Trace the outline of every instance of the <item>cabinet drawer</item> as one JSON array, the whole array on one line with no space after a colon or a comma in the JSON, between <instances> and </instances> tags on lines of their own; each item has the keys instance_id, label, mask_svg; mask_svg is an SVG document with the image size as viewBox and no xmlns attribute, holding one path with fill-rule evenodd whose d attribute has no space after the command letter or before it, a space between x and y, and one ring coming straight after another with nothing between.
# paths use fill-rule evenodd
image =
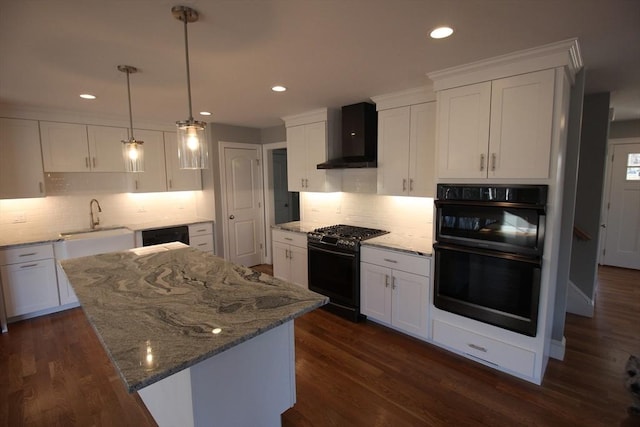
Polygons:
<instances>
[{"instance_id":1,"label":"cabinet drawer","mask_svg":"<svg viewBox=\"0 0 640 427\"><path fill-rule=\"evenodd\" d=\"M430 276L430 266L431 262L429 257L406 254L401 252L379 249L366 246L362 246L361 251L361 261L411 273L426 276Z\"/></svg>"},{"instance_id":2,"label":"cabinet drawer","mask_svg":"<svg viewBox=\"0 0 640 427\"><path fill-rule=\"evenodd\" d=\"M9 265L0 267L0 274L1 278L7 317L13 317L28 314L58 306L59 302L55 264L53 259L43 260Z\"/></svg>"},{"instance_id":3,"label":"cabinet drawer","mask_svg":"<svg viewBox=\"0 0 640 427\"><path fill-rule=\"evenodd\" d=\"M502 342L437 320L433 320L433 340L438 343L463 353L517 373L530 377L533 376L535 357L535 353L531 351Z\"/></svg>"},{"instance_id":4,"label":"cabinet drawer","mask_svg":"<svg viewBox=\"0 0 640 427\"><path fill-rule=\"evenodd\" d=\"M307 247L307 237L306 233L302 233L294 232L279 230L272 230L272 239L274 242L278 242L292 245L300 247Z\"/></svg>"},{"instance_id":5,"label":"cabinet drawer","mask_svg":"<svg viewBox=\"0 0 640 427\"><path fill-rule=\"evenodd\" d=\"M204 222L202 223L192 224L188 226L190 239L193 236L197 236L207 234L213 234L212 223L210 222Z\"/></svg>"},{"instance_id":6,"label":"cabinet drawer","mask_svg":"<svg viewBox=\"0 0 640 427\"><path fill-rule=\"evenodd\" d=\"M190 236L190 246L199 250L207 252L213 252L213 239L212 234L207 234L209 235Z\"/></svg>"},{"instance_id":7,"label":"cabinet drawer","mask_svg":"<svg viewBox=\"0 0 640 427\"><path fill-rule=\"evenodd\" d=\"M4 265L41 260L50 258L54 258L53 247L51 244L44 244L42 245L35 245L6 249L0 251L0 265Z\"/></svg>"}]
</instances>

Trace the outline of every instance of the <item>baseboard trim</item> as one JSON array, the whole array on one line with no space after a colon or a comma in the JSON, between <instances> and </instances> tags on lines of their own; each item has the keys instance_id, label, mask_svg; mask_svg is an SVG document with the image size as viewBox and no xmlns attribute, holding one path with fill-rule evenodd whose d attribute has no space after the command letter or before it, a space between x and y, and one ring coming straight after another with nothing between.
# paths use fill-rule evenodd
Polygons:
<instances>
[{"instance_id":1,"label":"baseboard trim","mask_svg":"<svg viewBox=\"0 0 640 427\"><path fill-rule=\"evenodd\" d=\"M566 345L566 340L564 336L561 341L551 339L551 342L549 354L550 357L561 361L564 360L565 351Z\"/></svg>"}]
</instances>

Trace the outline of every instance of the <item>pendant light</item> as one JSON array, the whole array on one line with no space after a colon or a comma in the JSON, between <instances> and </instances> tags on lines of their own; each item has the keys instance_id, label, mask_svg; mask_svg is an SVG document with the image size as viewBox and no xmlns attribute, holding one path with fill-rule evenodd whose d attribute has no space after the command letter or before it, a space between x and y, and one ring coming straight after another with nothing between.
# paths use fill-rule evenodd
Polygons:
<instances>
[{"instance_id":1,"label":"pendant light","mask_svg":"<svg viewBox=\"0 0 640 427\"><path fill-rule=\"evenodd\" d=\"M197 11L186 6L174 6L171 11L174 17L184 23L184 30L185 50L189 114L187 121L180 121L176 122L177 128L177 136L179 165L181 169L208 169L208 144L205 131L206 126L205 122L197 121L193 119L192 110L188 42L187 24L198 20L199 16Z\"/></svg>"},{"instance_id":2,"label":"pendant light","mask_svg":"<svg viewBox=\"0 0 640 427\"><path fill-rule=\"evenodd\" d=\"M130 129L129 140L122 140L123 146L123 156L125 164L125 168L127 172L144 172L144 162L143 141L136 140L134 137L132 115L131 101L130 82L129 75L138 71L135 67L127 65L118 65L117 67L119 71L126 73L127 77L128 102L129 108Z\"/></svg>"}]
</instances>

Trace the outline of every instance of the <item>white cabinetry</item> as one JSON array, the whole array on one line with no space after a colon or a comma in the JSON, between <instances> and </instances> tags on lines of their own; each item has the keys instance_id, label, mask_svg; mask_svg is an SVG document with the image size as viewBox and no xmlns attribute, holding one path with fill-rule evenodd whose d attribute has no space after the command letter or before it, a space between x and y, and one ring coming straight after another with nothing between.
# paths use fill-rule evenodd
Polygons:
<instances>
[{"instance_id":1,"label":"white cabinetry","mask_svg":"<svg viewBox=\"0 0 640 427\"><path fill-rule=\"evenodd\" d=\"M53 308L59 305L58 290L53 249L52 244L41 244L7 249L0 251L0 275L7 317L9 318L28 314L42 310Z\"/></svg>"},{"instance_id":2,"label":"white cabinetry","mask_svg":"<svg viewBox=\"0 0 640 427\"><path fill-rule=\"evenodd\" d=\"M555 69L540 71L438 91L438 177L445 178L548 178L550 161L554 105Z\"/></svg>"},{"instance_id":3,"label":"white cabinetry","mask_svg":"<svg viewBox=\"0 0 640 427\"><path fill-rule=\"evenodd\" d=\"M0 199L5 199L39 197L44 197L44 179L38 122L34 120L28 120L0 118Z\"/></svg>"},{"instance_id":4,"label":"white cabinetry","mask_svg":"<svg viewBox=\"0 0 640 427\"><path fill-rule=\"evenodd\" d=\"M371 318L399 330L424 339L428 338L428 310L430 302L429 286L430 266L430 258L393 251L363 246L361 250L361 312Z\"/></svg>"},{"instance_id":5,"label":"white cabinetry","mask_svg":"<svg viewBox=\"0 0 640 427\"><path fill-rule=\"evenodd\" d=\"M202 189L201 170L185 169L179 169L178 155L177 136L175 132L164 132L166 165L166 180L168 191L193 191Z\"/></svg>"},{"instance_id":6,"label":"white cabinetry","mask_svg":"<svg viewBox=\"0 0 640 427\"><path fill-rule=\"evenodd\" d=\"M214 254L213 231L213 224L210 222L204 222L202 223L191 224L188 226L189 232L189 241L191 246L202 251Z\"/></svg>"},{"instance_id":7,"label":"white cabinetry","mask_svg":"<svg viewBox=\"0 0 640 427\"><path fill-rule=\"evenodd\" d=\"M274 277L297 284L305 288L308 288L308 270L307 247L307 239L306 234L274 229L272 230L273 252L273 265Z\"/></svg>"},{"instance_id":8,"label":"white cabinetry","mask_svg":"<svg viewBox=\"0 0 640 427\"><path fill-rule=\"evenodd\" d=\"M143 141L144 159L144 171L130 174L133 192L151 192L166 191L167 187L165 157L164 140L163 132L159 131L143 130L134 130L136 139Z\"/></svg>"},{"instance_id":9,"label":"white cabinetry","mask_svg":"<svg viewBox=\"0 0 640 427\"><path fill-rule=\"evenodd\" d=\"M378 110L378 183L377 190L378 194L391 195L418 196L433 196L435 192L434 173L435 137L435 119L436 109L435 102L429 102L414 105Z\"/></svg>"},{"instance_id":10,"label":"white cabinetry","mask_svg":"<svg viewBox=\"0 0 640 427\"><path fill-rule=\"evenodd\" d=\"M339 127L335 113L326 109L322 109L307 113L283 118L287 131L287 164L288 186L289 191L301 191L324 192L339 191L341 184L341 176L338 171L317 169L316 165L326 161L337 154L333 149L333 144L336 139L336 131Z\"/></svg>"},{"instance_id":11,"label":"white cabinetry","mask_svg":"<svg viewBox=\"0 0 640 427\"><path fill-rule=\"evenodd\" d=\"M125 172L124 161L122 155L122 140L128 139L127 128L101 126L41 121L40 126L43 163L45 172Z\"/></svg>"}]
</instances>

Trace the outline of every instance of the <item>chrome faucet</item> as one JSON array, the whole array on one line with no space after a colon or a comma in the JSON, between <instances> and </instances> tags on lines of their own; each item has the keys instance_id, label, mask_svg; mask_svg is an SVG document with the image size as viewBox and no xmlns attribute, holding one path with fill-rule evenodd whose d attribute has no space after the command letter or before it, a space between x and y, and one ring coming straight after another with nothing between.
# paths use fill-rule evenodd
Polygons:
<instances>
[{"instance_id":1,"label":"chrome faucet","mask_svg":"<svg viewBox=\"0 0 640 427\"><path fill-rule=\"evenodd\" d=\"M100 224L100 221L98 213L102 212L101 207L97 199L93 198L95 199L91 199L90 204L90 228L94 230L96 226ZM93 207L94 201L97 206L98 212L95 217L94 216Z\"/></svg>"}]
</instances>

